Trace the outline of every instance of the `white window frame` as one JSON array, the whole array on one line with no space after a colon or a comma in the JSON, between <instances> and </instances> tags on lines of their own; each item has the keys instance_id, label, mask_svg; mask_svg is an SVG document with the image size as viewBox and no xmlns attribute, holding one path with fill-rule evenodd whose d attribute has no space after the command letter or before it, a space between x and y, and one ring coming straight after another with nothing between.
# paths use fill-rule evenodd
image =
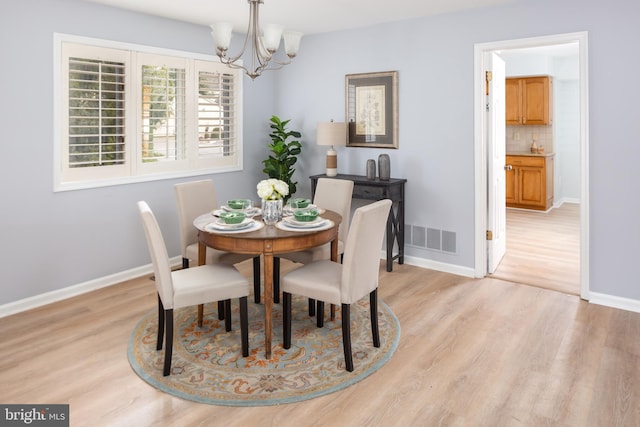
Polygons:
<instances>
[{"instance_id":1,"label":"white window frame","mask_svg":"<svg viewBox=\"0 0 640 427\"><path fill-rule=\"evenodd\" d=\"M242 170L243 149L242 126L242 88L243 80L241 70L231 69L220 63L218 57L194 53L64 34L54 33L54 108L54 192L109 186ZM125 97L125 118L126 152L124 165L104 167L68 168L68 138L66 138L69 121L68 111L64 104L68 97L68 66L65 62L67 44L82 45L89 58L94 57L97 49L106 55L105 60L127 61ZM172 164L144 164L140 161L142 148L142 68L139 64L139 58L154 58L159 62L164 55L171 64L185 64L186 72L190 74L187 81L185 106L186 122L187 157L186 161L166 162ZM233 114L234 150L231 155L209 159L198 159L198 71L221 71L234 76L234 92L233 97L235 110ZM74 46L74 55L81 50Z\"/></svg>"}]
</instances>

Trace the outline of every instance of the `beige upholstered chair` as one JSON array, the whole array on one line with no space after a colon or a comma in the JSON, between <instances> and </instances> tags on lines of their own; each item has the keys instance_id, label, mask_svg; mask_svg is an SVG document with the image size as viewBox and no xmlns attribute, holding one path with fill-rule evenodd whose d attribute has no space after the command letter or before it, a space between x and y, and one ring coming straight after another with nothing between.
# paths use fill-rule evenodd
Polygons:
<instances>
[{"instance_id":1,"label":"beige upholstered chair","mask_svg":"<svg viewBox=\"0 0 640 427\"><path fill-rule=\"evenodd\" d=\"M163 375L167 377L170 373L173 344L173 310L179 308L216 301L224 301L226 309L225 322L226 331L231 331L231 320L230 299L239 297L240 312L242 354L244 358L249 355L248 330L247 297L249 293L249 284L243 275L231 265L211 264L174 271L171 270L168 254L159 226L151 210L146 202L140 201L138 207L144 228L150 254L152 260L158 297L158 321L157 350L161 350L165 339L165 354Z\"/></svg>"},{"instance_id":2,"label":"beige upholstered chair","mask_svg":"<svg viewBox=\"0 0 640 427\"><path fill-rule=\"evenodd\" d=\"M354 184L353 181L348 180L325 178L319 178L318 180L313 202L317 207L327 209L336 212L342 216L342 221L339 227L339 231L338 254L341 255L344 251L344 245L349 229L351 204ZM283 254L279 256L298 263L307 264L313 261L324 259L330 259L330 243L307 250Z\"/></svg>"},{"instance_id":3,"label":"beige upholstered chair","mask_svg":"<svg viewBox=\"0 0 640 427\"><path fill-rule=\"evenodd\" d=\"M313 204L320 208L331 210L338 213L342 216L342 221L339 227L338 246L338 255L341 256L344 251L344 245L349 229L352 197L354 184L353 181L347 180L327 178L319 178L317 184L313 200ZM305 264L318 260L326 260L330 259L330 243L307 250L282 254L278 256L298 263ZM274 270L274 290L279 291L279 267ZM309 315L313 315L315 311L313 300L309 300Z\"/></svg>"},{"instance_id":4,"label":"beige upholstered chair","mask_svg":"<svg viewBox=\"0 0 640 427\"><path fill-rule=\"evenodd\" d=\"M353 371L353 363L351 349L350 320L350 306L368 294L370 299L373 342L375 347L380 347L377 311L377 292L380 263L380 253L386 227L386 223L392 202L386 199L359 208L355 211L350 229L344 247L343 263L341 264L327 260L314 261L283 276L281 285L283 293L283 325L284 349L291 348L291 316L292 293L318 300L320 309L321 301L341 306L343 343L346 371Z\"/></svg>"},{"instance_id":5,"label":"beige upholstered chair","mask_svg":"<svg viewBox=\"0 0 640 427\"><path fill-rule=\"evenodd\" d=\"M188 268L191 261L198 261L198 242L197 231L193 224L194 219L203 213L210 212L218 208L215 186L213 180L201 180L181 183L174 185L180 228L183 268ZM244 254L235 254L217 250L207 247L206 263L236 264L253 257L254 283L254 293L257 293L259 299L260 285L260 257Z\"/></svg>"}]
</instances>

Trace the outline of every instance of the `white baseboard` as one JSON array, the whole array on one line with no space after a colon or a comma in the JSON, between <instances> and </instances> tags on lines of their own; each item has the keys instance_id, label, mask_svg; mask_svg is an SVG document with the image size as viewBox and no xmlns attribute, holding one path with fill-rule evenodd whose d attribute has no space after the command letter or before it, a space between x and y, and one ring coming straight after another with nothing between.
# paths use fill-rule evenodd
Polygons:
<instances>
[{"instance_id":1,"label":"white baseboard","mask_svg":"<svg viewBox=\"0 0 640 427\"><path fill-rule=\"evenodd\" d=\"M409 257L405 255L405 263L410 265L458 275L473 278L474 276L474 269L472 268L458 266L434 261L416 257ZM599 293L589 292L588 302L613 308L636 312L640 312L640 300L636 300ZM385 251L380 257L386 259Z\"/></svg>"},{"instance_id":2,"label":"white baseboard","mask_svg":"<svg viewBox=\"0 0 640 427\"><path fill-rule=\"evenodd\" d=\"M408 256L404 255L404 262L410 265L453 274L473 278L475 273L473 268L466 267L449 264L422 258ZM386 255L382 258L386 259Z\"/></svg>"},{"instance_id":3,"label":"white baseboard","mask_svg":"<svg viewBox=\"0 0 640 427\"><path fill-rule=\"evenodd\" d=\"M593 292L589 292L589 302L592 303L609 307L640 313L640 301L638 300L629 299L610 295Z\"/></svg>"},{"instance_id":4,"label":"white baseboard","mask_svg":"<svg viewBox=\"0 0 640 427\"><path fill-rule=\"evenodd\" d=\"M0 305L0 318L39 307L83 294L142 276L146 274L151 274L153 270L152 263L144 266L135 268L118 273L85 282L20 300L2 305ZM171 258L171 265L181 265L182 256Z\"/></svg>"},{"instance_id":5,"label":"white baseboard","mask_svg":"<svg viewBox=\"0 0 640 427\"><path fill-rule=\"evenodd\" d=\"M580 204L580 200L575 198L563 198L559 200L554 200L553 207L557 208L561 207L564 203L571 204Z\"/></svg>"},{"instance_id":6,"label":"white baseboard","mask_svg":"<svg viewBox=\"0 0 640 427\"><path fill-rule=\"evenodd\" d=\"M0 306L0 318L80 295L142 276L146 274L152 274L152 264L143 266L135 268L61 289L42 294L5 304ZM435 261L417 257L404 256L405 263L411 265L466 277L474 278L475 269ZM590 292L588 302L600 305L635 312L640 312L640 300L634 300L600 293ZM170 260L172 266L181 265L182 257L178 256ZM387 259L384 250L381 254L381 259Z\"/></svg>"}]
</instances>

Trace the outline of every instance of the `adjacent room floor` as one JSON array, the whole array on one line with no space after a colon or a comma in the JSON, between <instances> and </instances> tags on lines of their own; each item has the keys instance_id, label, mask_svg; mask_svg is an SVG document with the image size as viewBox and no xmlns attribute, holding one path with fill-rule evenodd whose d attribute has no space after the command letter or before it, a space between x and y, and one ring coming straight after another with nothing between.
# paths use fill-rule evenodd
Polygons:
<instances>
[{"instance_id":1,"label":"adjacent room floor","mask_svg":"<svg viewBox=\"0 0 640 427\"><path fill-rule=\"evenodd\" d=\"M494 273L490 277L546 288L574 295L580 295L580 204L564 203L561 207L552 209L548 212L514 209L507 209L506 231L507 235L507 247L505 256Z\"/></svg>"}]
</instances>

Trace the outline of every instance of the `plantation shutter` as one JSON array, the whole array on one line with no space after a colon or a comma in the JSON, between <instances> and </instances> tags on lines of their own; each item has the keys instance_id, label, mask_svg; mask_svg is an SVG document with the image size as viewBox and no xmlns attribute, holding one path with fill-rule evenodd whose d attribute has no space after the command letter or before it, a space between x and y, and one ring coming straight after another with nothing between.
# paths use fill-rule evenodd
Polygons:
<instances>
[{"instance_id":1,"label":"plantation shutter","mask_svg":"<svg viewBox=\"0 0 640 427\"><path fill-rule=\"evenodd\" d=\"M147 162L185 159L186 132L185 115L186 104L185 95L185 69L181 67L174 67L151 65L142 65L142 72L142 161Z\"/></svg>"},{"instance_id":2,"label":"plantation shutter","mask_svg":"<svg viewBox=\"0 0 640 427\"><path fill-rule=\"evenodd\" d=\"M68 68L68 167L75 168L120 165L125 163L125 95L126 63L76 57L69 57Z\"/></svg>"},{"instance_id":3,"label":"plantation shutter","mask_svg":"<svg viewBox=\"0 0 640 427\"><path fill-rule=\"evenodd\" d=\"M194 57L190 54L118 43L96 40L56 34L59 49L54 52L58 66L54 70L54 86L56 130L54 140L54 192L152 180L242 170L242 73L203 55Z\"/></svg>"},{"instance_id":4,"label":"plantation shutter","mask_svg":"<svg viewBox=\"0 0 640 427\"><path fill-rule=\"evenodd\" d=\"M198 74L198 113L197 117L198 125L198 159L234 156L237 154L238 128L238 120L237 115L238 109L237 98L236 75L218 71L200 70Z\"/></svg>"}]
</instances>

